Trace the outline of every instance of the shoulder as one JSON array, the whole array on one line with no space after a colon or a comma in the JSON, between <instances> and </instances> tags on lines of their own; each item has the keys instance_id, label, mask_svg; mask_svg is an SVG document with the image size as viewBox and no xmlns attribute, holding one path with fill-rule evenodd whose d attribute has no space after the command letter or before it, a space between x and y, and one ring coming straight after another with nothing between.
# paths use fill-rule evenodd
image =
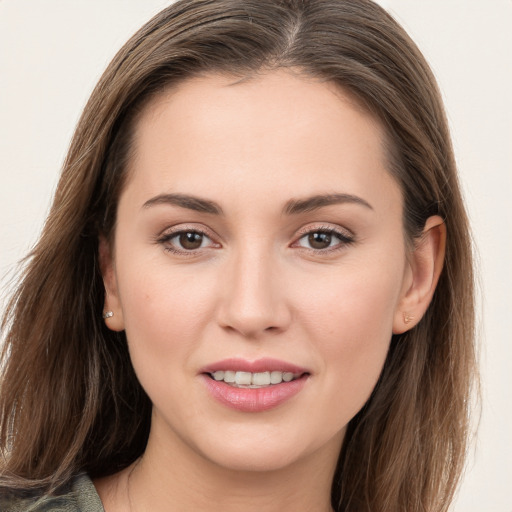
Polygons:
<instances>
[{"instance_id":1,"label":"shoulder","mask_svg":"<svg viewBox=\"0 0 512 512\"><path fill-rule=\"evenodd\" d=\"M85 474L80 474L74 478L67 492L54 496L47 496L31 494L7 493L0 490L0 512L104 512L104 508L93 484L89 477Z\"/></svg>"}]
</instances>

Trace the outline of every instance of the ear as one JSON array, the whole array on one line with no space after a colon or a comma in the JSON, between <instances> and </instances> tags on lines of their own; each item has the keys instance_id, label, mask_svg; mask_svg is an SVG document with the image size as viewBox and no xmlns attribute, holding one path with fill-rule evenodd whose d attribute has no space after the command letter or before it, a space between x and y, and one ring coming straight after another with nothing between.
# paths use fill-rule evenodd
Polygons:
<instances>
[{"instance_id":1,"label":"ear","mask_svg":"<svg viewBox=\"0 0 512 512\"><path fill-rule=\"evenodd\" d=\"M446 243L446 227L442 218L438 216L431 216L427 221L421 236L415 242L414 248L409 256L409 275L404 281L404 288L395 315L393 325L393 334L400 334L409 330L419 323L426 311L432 299L443 267Z\"/></svg>"},{"instance_id":2,"label":"ear","mask_svg":"<svg viewBox=\"0 0 512 512\"><path fill-rule=\"evenodd\" d=\"M100 269L102 274L105 290L104 306L103 311L104 315L108 312L108 316L104 316L105 322L108 328L114 331L120 331L124 330L124 323L123 314L118 292L117 279L115 271L113 254L109 242L102 236L100 236L99 243L99 255Z\"/></svg>"}]
</instances>

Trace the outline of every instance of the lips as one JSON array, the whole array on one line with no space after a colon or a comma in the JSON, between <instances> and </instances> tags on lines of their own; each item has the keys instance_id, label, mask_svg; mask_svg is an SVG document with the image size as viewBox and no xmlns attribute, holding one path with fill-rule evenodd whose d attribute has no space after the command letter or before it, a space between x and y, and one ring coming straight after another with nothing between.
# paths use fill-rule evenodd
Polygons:
<instances>
[{"instance_id":1,"label":"lips","mask_svg":"<svg viewBox=\"0 0 512 512\"><path fill-rule=\"evenodd\" d=\"M276 371L288 372L298 374L309 373L307 369L281 360L270 358L264 358L253 361L237 358L231 358L216 362L201 369L200 373L209 373L211 374L217 371L241 371L255 373L269 371L269 372Z\"/></svg>"},{"instance_id":2,"label":"lips","mask_svg":"<svg viewBox=\"0 0 512 512\"><path fill-rule=\"evenodd\" d=\"M225 406L243 412L262 412L278 406L290 399L302 390L310 374L307 369L282 361L266 358L255 361L248 361L240 359L227 359L208 366L200 370L203 380L212 397Z\"/></svg>"}]
</instances>

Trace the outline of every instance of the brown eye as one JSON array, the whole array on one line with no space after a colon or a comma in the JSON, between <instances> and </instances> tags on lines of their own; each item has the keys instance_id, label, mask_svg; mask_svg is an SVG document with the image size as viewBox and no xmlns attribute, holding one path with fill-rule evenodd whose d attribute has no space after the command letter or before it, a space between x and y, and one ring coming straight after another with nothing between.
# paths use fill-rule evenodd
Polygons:
<instances>
[{"instance_id":1,"label":"brown eye","mask_svg":"<svg viewBox=\"0 0 512 512\"><path fill-rule=\"evenodd\" d=\"M317 232L313 232L308 235L308 242L311 248L316 249L324 249L330 247L332 241L332 237L331 233Z\"/></svg>"},{"instance_id":2,"label":"brown eye","mask_svg":"<svg viewBox=\"0 0 512 512\"><path fill-rule=\"evenodd\" d=\"M354 242L354 238L350 235L346 235L334 229L319 229L310 231L301 236L295 244L295 245L309 250L327 252L327 250L331 250L342 249Z\"/></svg>"},{"instance_id":3,"label":"brown eye","mask_svg":"<svg viewBox=\"0 0 512 512\"><path fill-rule=\"evenodd\" d=\"M174 231L169 233L165 233L155 241L163 247L163 249L168 252L180 255L196 256L202 253L203 249L221 248L220 244L216 243L205 233L199 229L188 228L184 227L184 229L177 229Z\"/></svg>"},{"instance_id":4,"label":"brown eye","mask_svg":"<svg viewBox=\"0 0 512 512\"><path fill-rule=\"evenodd\" d=\"M200 248L202 245L204 236L202 233L194 232L183 232L178 235L179 246L186 250L194 250Z\"/></svg>"}]
</instances>

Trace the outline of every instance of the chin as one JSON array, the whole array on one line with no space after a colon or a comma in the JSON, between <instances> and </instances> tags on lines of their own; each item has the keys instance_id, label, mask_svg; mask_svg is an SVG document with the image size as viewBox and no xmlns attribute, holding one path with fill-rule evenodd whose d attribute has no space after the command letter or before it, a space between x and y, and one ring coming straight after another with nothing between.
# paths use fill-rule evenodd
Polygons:
<instances>
[{"instance_id":1,"label":"chin","mask_svg":"<svg viewBox=\"0 0 512 512\"><path fill-rule=\"evenodd\" d=\"M243 450L228 450L220 454L210 454L210 460L217 465L229 471L259 473L278 471L291 466L302 458L300 452L284 450L275 450L273 446L261 450L261 447L248 447Z\"/></svg>"},{"instance_id":2,"label":"chin","mask_svg":"<svg viewBox=\"0 0 512 512\"><path fill-rule=\"evenodd\" d=\"M328 436L323 441L321 436L308 440L306 434L301 432L292 433L285 429L281 429L281 433L261 432L255 436L253 432L239 432L235 435L229 435L222 439L213 440L205 446L199 447L202 455L218 466L228 470L240 472L276 472L291 467L323 453L328 457L337 460L343 437L345 431L339 432L332 437Z\"/></svg>"}]
</instances>

